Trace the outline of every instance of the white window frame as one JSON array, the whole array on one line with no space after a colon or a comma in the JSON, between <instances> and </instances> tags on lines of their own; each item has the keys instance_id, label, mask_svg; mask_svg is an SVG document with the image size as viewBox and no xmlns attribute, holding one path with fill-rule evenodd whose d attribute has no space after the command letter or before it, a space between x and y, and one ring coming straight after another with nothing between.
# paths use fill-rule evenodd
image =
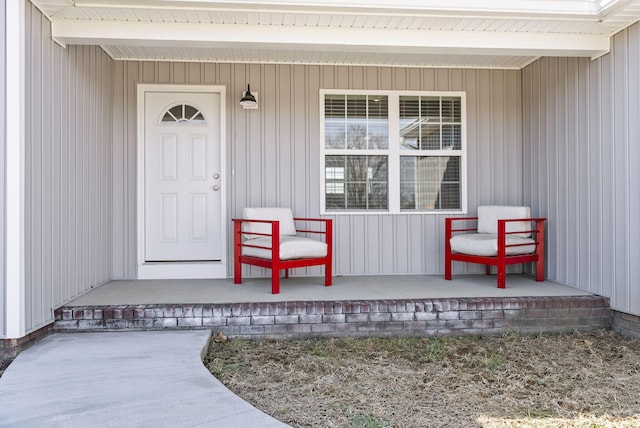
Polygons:
<instances>
[{"instance_id":1,"label":"white window frame","mask_svg":"<svg viewBox=\"0 0 640 428\"><path fill-rule=\"evenodd\" d=\"M351 90L320 89L320 192L321 215L351 215L355 214L374 215L386 214L419 215L467 214L467 148L466 91L439 91ZM376 95L388 97L389 129L389 150L365 150L325 149L325 95ZM388 210L326 210L325 159L327 155L388 155ZM408 152L400 149L399 106L399 100L401 96L416 96L461 97L461 150L417 150ZM400 159L401 155L410 156L454 156L460 158L461 202L461 208L454 210L400 210Z\"/></svg>"}]
</instances>

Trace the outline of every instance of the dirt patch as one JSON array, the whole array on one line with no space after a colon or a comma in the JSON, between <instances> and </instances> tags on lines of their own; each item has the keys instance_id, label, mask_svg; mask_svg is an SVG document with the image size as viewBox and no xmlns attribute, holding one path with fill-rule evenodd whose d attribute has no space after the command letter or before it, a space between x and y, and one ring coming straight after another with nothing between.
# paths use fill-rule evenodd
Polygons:
<instances>
[{"instance_id":1,"label":"dirt patch","mask_svg":"<svg viewBox=\"0 0 640 428\"><path fill-rule=\"evenodd\" d=\"M606 331L566 335L424 338L350 338L296 341L249 341L238 339L212 343L205 362L210 371L232 391L261 410L294 427L634 427L640 426L640 342Z\"/></svg>"}]
</instances>

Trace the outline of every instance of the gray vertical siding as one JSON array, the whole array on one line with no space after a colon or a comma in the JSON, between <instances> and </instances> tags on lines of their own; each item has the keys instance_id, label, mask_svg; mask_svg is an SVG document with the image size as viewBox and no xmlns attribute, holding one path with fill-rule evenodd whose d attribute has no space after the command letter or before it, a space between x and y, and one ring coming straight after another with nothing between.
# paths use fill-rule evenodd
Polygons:
<instances>
[{"instance_id":1,"label":"gray vertical siding","mask_svg":"<svg viewBox=\"0 0 640 428\"><path fill-rule=\"evenodd\" d=\"M238 216L244 206L290 205L297 215L319 215L320 148L319 89L349 89L434 90L467 91L469 205L471 213L479 203L521 203L523 180L522 164L521 77L520 71L287 65L216 64L115 61L114 68L113 201L113 278L136 278L135 198L136 194L136 150L135 83L156 83L222 84L228 86L227 161L229 174L225 183L230 186L227 217ZM339 275L379 274L442 273L443 217L438 215L335 215L335 273ZM259 93L260 107L258 111L243 111L237 103L248 82ZM249 273L259 275L257 268ZM471 266L460 269L478 269Z\"/></svg>"},{"instance_id":2,"label":"gray vertical siding","mask_svg":"<svg viewBox=\"0 0 640 428\"><path fill-rule=\"evenodd\" d=\"M525 158L525 201L536 207L536 212L548 216L548 279L610 297L613 309L640 315L640 271L637 267L640 255L640 142L640 25L636 24L614 36L611 52L597 60L566 58L544 58L523 69L524 150Z\"/></svg>"},{"instance_id":3,"label":"gray vertical siding","mask_svg":"<svg viewBox=\"0 0 640 428\"><path fill-rule=\"evenodd\" d=\"M64 50L51 40L49 21L32 5L27 2L26 19L26 164L25 172L26 316L27 333L53 321L53 309L110 278L111 272L112 227L111 196L112 155L111 150L113 91L112 84L112 60L98 47L71 46Z\"/></svg>"},{"instance_id":4,"label":"gray vertical siding","mask_svg":"<svg viewBox=\"0 0 640 428\"><path fill-rule=\"evenodd\" d=\"M6 203L5 180L5 171L6 131L5 125L6 103L6 76L5 72L6 60L6 5L4 2L0 8L0 111L0 226L0 242L5 243L5 209ZM5 299L7 288L5 274L5 245L0 245L0 338L6 337L6 323L5 319L6 315L6 304Z\"/></svg>"}]
</instances>

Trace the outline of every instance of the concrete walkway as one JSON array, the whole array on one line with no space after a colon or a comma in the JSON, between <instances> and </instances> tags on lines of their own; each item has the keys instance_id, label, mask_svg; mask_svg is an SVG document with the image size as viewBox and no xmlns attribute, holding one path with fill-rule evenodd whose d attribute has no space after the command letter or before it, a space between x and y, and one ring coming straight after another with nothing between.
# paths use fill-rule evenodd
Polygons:
<instances>
[{"instance_id":1,"label":"concrete walkway","mask_svg":"<svg viewBox=\"0 0 640 428\"><path fill-rule=\"evenodd\" d=\"M203 367L202 359L209 339L209 331L148 331L132 332L57 334L47 337L19 355L0 378L0 427L205 427L283 427L287 426L256 409L229 391Z\"/></svg>"}]
</instances>

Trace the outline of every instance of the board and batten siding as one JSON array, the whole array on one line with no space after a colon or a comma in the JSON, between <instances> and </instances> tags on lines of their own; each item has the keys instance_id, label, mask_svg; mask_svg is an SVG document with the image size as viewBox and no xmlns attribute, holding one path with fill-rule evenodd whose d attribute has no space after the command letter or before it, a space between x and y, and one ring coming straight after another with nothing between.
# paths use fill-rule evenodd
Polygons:
<instances>
[{"instance_id":1,"label":"board and batten siding","mask_svg":"<svg viewBox=\"0 0 640 428\"><path fill-rule=\"evenodd\" d=\"M27 333L53 322L53 309L109 279L111 271L112 237L111 179L112 171L112 109L113 105L112 70L113 61L99 47L71 46L64 49L51 40L50 23L35 6L27 1L26 16L26 96L25 199L25 271L25 322Z\"/></svg>"},{"instance_id":2,"label":"board and batten siding","mask_svg":"<svg viewBox=\"0 0 640 428\"><path fill-rule=\"evenodd\" d=\"M136 83L199 84L227 85L227 176L222 184L230 187L228 194L228 218L240 216L245 206L290 206L297 216L318 216L320 212L320 89L421 90L465 91L467 106L468 205L470 213L475 213L477 204L520 204L522 200L523 174L522 170L521 71L458 69L427 69L382 67L155 62L115 61L114 66L113 205L113 278L136 278L136 128L135 105ZM444 215L334 215L335 275L412 274L438 274L443 272L443 243ZM242 110L239 100L248 83L259 93L259 110ZM478 267L457 265L457 271L477 271ZM298 269L297 274L320 274L319 267L304 272ZM265 275L261 269L250 268L249 275ZM231 221L226 225L227 242L231 242ZM226 259L231 261L231 244ZM230 261L227 274L232 274Z\"/></svg>"},{"instance_id":3,"label":"board and batten siding","mask_svg":"<svg viewBox=\"0 0 640 428\"><path fill-rule=\"evenodd\" d=\"M611 52L596 60L569 58L543 58L523 69L523 118L525 169L525 200L549 217L547 240L548 279L610 297L612 309L640 316L640 271L637 265L640 260L640 53L640 24L634 24L613 37Z\"/></svg>"}]
</instances>

